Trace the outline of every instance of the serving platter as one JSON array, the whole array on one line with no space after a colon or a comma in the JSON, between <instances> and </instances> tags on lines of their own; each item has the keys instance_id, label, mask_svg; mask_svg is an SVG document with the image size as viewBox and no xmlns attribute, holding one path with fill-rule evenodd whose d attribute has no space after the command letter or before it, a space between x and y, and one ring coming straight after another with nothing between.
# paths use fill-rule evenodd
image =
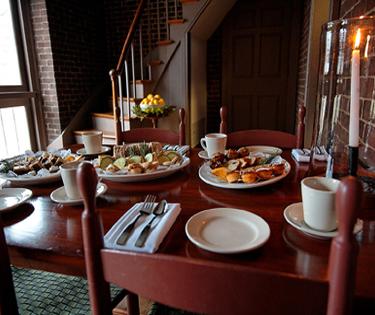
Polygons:
<instances>
[{"instance_id":1,"label":"serving platter","mask_svg":"<svg viewBox=\"0 0 375 315\"><path fill-rule=\"evenodd\" d=\"M7 211L13 209L27 201L32 195L32 191L28 189L22 188L2 188L0 191L0 212L5 211Z\"/></svg>"},{"instance_id":2,"label":"serving platter","mask_svg":"<svg viewBox=\"0 0 375 315\"><path fill-rule=\"evenodd\" d=\"M49 183L57 181L61 179L60 170L58 170L55 172L51 173L46 169L40 169L35 175L29 174L18 175L10 170L6 173L0 173L0 178L6 180L12 184L19 185L32 185ZM0 164L9 163L11 165L28 157L40 157L42 154L47 153L52 154L56 156L60 156L62 158L70 158L63 163L67 163L78 159L78 155L72 154L70 150L58 150L54 152L48 152L42 151L34 153L29 151L25 154L10 158L0 161Z\"/></svg>"},{"instance_id":3,"label":"serving platter","mask_svg":"<svg viewBox=\"0 0 375 315\"><path fill-rule=\"evenodd\" d=\"M97 167L97 172L99 177L107 180L119 182L140 182L153 180L165 177L170 175L184 168L190 164L190 159L184 156L179 164L175 164L168 166L159 166L157 170L150 172L143 173L139 174L123 173L113 173L104 171Z\"/></svg>"},{"instance_id":4,"label":"serving platter","mask_svg":"<svg viewBox=\"0 0 375 315\"><path fill-rule=\"evenodd\" d=\"M203 164L199 169L199 177L206 183L213 186L222 188L235 189L244 189L255 188L272 184L281 180L286 177L289 173L291 169L290 164L286 160L282 159L281 162L285 165L285 169L281 175L273 177L271 179L260 181L253 183L229 183L223 180L211 173L211 169L208 163Z\"/></svg>"}]
</instances>

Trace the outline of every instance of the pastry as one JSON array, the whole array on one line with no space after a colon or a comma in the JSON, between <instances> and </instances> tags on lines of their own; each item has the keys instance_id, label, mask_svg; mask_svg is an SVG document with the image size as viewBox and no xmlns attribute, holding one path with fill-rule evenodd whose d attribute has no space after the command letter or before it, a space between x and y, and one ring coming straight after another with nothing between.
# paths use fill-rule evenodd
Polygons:
<instances>
[{"instance_id":1,"label":"pastry","mask_svg":"<svg viewBox=\"0 0 375 315\"><path fill-rule=\"evenodd\" d=\"M257 176L256 172L252 171L248 171L250 172L244 172L241 176L242 181L247 184L256 182L257 178Z\"/></svg>"},{"instance_id":2,"label":"pastry","mask_svg":"<svg viewBox=\"0 0 375 315\"><path fill-rule=\"evenodd\" d=\"M232 171L234 172L227 173L226 178L227 182L231 183L238 182L239 178L240 180L240 175L239 171Z\"/></svg>"},{"instance_id":3,"label":"pastry","mask_svg":"<svg viewBox=\"0 0 375 315\"><path fill-rule=\"evenodd\" d=\"M264 180L266 180L272 178L273 174L272 168L270 167L268 168L258 168L256 171L256 173L259 179Z\"/></svg>"}]
</instances>

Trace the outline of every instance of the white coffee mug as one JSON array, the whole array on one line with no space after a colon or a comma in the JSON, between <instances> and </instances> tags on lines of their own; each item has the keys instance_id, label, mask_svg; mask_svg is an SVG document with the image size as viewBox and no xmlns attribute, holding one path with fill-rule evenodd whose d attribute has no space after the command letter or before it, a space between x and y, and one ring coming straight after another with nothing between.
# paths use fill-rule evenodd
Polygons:
<instances>
[{"instance_id":1,"label":"white coffee mug","mask_svg":"<svg viewBox=\"0 0 375 315\"><path fill-rule=\"evenodd\" d=\"M340 181L336 179L324 177L307 177L301 181L303 211L304 222L313 229L324 231L331 231L337 229L337 221L335 205L336 192L339 186Z\"/></svg>"},{"instance_id":2,"label":"white coffee mug","mask_svg":"<svg viewBox=\"0 0 375 315\"><path fill-rule=\"evenodd\" d=\"M103 132L101 131L86 131L82 133L82 139L84 146L86 155L87 154L93 154L100 153L102 148L102 140Z\"/></svg>"},{"instance_id":3,"label":"white coffee mug","mask_svg":"<svg viewBox=\"0 0 375 315\"><path fill-rule=\"evenodd\" d=\"M68 198L72 200L77 200L81 199L80 188L79 190L76 178L77 170L80 163L81 162L78 161L74 162L66 163L60 166L61 177L63 182L65 191Z\"/></svg>"},{"instance_id":4,"label":"white coffee mug","mask_svg":"<svg viewBox=\"0 0 375 315\"><path fill-rule=\"evenodd\" d=\"M207 134L204 138L201 138L200 143L202 147L207 153L208 157L212 157L215 153L221 152L219 153L224 153L225 151L226 144L227 140L227 135L222 133L209 133L211 134Z\"/></svg>"}]
</instances>

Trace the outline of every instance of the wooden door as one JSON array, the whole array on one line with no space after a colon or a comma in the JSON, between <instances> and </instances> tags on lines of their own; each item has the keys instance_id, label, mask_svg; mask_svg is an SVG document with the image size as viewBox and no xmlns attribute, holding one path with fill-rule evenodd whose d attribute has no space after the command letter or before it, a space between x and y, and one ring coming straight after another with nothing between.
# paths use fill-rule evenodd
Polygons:
<instances>
[{"instance_id":1,"label":"wooden door","mask_svg":"<svg viewBox=\"0 0 375 315\"><path fill-rule=\"evenodd\" d=\"M294 133L299 44L301 11L303 1L295 0L239 0L225 19L223 26L223 74L222 78L223 104L227 105L229 110L228 121L229 130L233 131L247 129L269 129L280 130Z\"/></svg>"}]
</instances>

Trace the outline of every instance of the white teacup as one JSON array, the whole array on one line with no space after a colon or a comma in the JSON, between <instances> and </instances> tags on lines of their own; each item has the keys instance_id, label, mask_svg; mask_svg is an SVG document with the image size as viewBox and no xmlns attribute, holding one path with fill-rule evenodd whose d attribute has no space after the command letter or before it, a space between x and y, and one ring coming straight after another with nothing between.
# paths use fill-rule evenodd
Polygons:
<instances>
[{"instance_id":1,"label":"white teacup","mask_svg":"<svg viewBox=\"0 0 375 315\"><path fill-rule=\"evenodd\" d=\"M314 229L324 231L331 231L337 229L337 223L335 203L336 192L339 186L340 181L336 179L324 177L308 177L303 179L301 183L304 221L307 225Z\"/></svg>"},{"instance_id":2,"label":"white teacup","mask_svg":"<svg viewBox=\"0 0 375 315\"><path fill-rule=\"evenodd\" d=\"M86 154L95 154L101 152L102 146L102 140L103 132L101 131L86 131L82 133L82 139L84 146Z\"/></svg>"},{"instance_id":3,"label":"white teacup","mask_svg":"<svg viewBox=\"0 0 375 315\"><path fill-rule=\"evenodd\" d=\"M219 153L224 153L225 151L226 144L227 140L227 135L222 133L209 133L211 134L207 134L204 138L201 138L200 143L202 147L207 153L208 157L212 157L215 153L221 152Z\"/></svg>"},{"instance_id":4,"label":"white teacup","mask_svg":"<svg viewBox=\"0 0 375 315\"><path fill-rule=\"evenodd\" d=\"M80 163L79 161L75 161L75 162L66 163L60 166L60 170L62 179L64 186L65 191L68 198L73 200L77 200L81 199L80 188L79 190L76 178L77 170Z\"/></svg>"}]
</instances>

